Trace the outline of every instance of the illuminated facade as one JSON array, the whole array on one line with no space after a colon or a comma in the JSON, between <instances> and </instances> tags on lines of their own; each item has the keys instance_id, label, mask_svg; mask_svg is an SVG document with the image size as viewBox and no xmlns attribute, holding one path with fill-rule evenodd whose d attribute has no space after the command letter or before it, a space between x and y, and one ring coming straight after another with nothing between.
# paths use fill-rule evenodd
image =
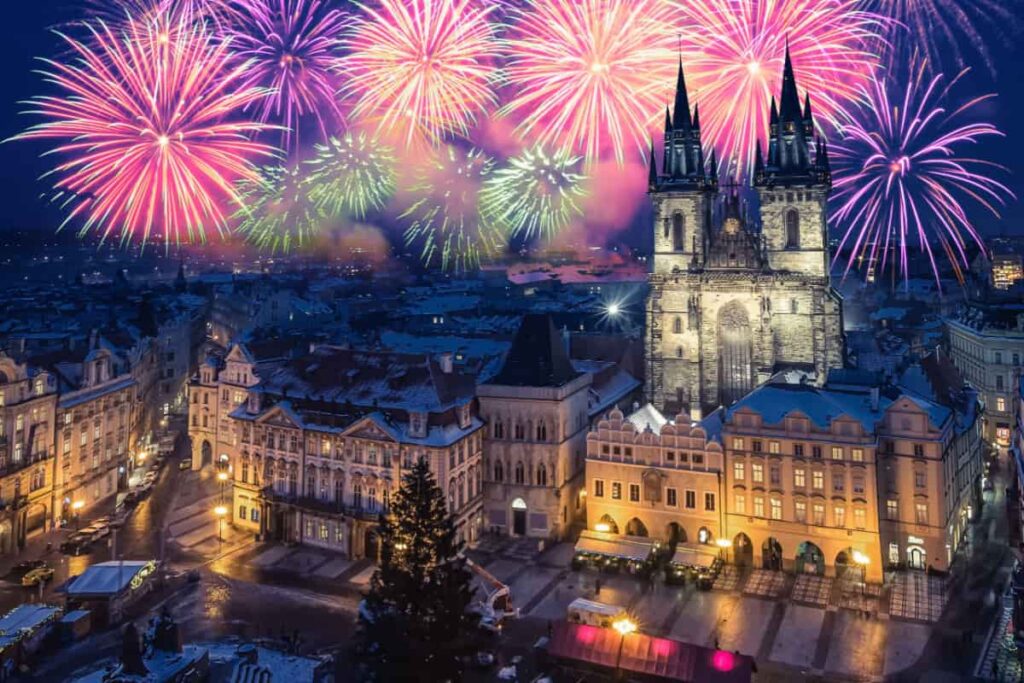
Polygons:
<instances>
[{"instance_id":1,"label":"illuminated facade","mask_svg":"<svg viewBox=\"0 0 1024 683\"><path fill-rule=\"evenodd\" d=\"M823 383L829 369L843 365L843 346L840 296L831 288L827 242L826 201L832 185L825 142L816 139L809 99L801 106L791 63L787 53L779 109L773 105L767 154L757 153L753 186L760 198L760 220L746 220L737 195L719 198L718 167L713 153L706 163L696 110L691 114L682 69L680 65L673 116L666 112L664 157L660 171L652 154L649 187L654 210L654 251L646 316L647 400L666 413L685 411L699 419L705 410L734 402L780 369L796 367L812 373Z\"/></svg>"},{"instance_id":2,"label":"illuminated facade","mask_svg":"<svg viewBox=\"0 0 1024 683\"><path fill-rule=\"evenodd\" d=\"M994 254L992 258L991 275L993 287L997 289L1004 290L1011 288L1016 283L1024 278L1024 268L1022 268L1022 260L1020 255L1016 254Z\"/></svg>"}]
</instances>

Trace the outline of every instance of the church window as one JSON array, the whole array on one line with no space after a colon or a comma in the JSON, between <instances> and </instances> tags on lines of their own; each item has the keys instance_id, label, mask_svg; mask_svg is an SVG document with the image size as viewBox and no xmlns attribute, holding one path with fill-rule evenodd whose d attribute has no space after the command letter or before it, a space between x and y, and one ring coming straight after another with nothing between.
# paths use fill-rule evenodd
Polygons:
<instances>
[{"instance_id":1,"label":"church window","mask_svg":"<svg viewBox=\"0 0 1024 683\"><path fill-rule=\"evenodd\" d=\"M678 334L682 332L682 320L680 316L676 316L673 321L673 333Z\"/></svg>"},{"instance_id":2,"label":"church window","mask_svg":"<svg viewBox=\"0 0 1024 683\"><path fill-rule=\"evenodd\" d=\"M547 432L545 424L542 423L537 425L536 430L536 435L537 441L542 441L542 442L547 440Z\"/></svg>"},{"instance_id":3,"label":"church window","mask_svg":"<svg viewBox=\"0 0 1024 683\"><path fill-rule=\"evenodd\" d=\"M516 463L514 472L515 480L515 484L523 484L525 479L524 472L524 466L521 461Z\"/></svg>"},{"instance_id":4,"label":"church window","mask_svg":"<svg viewBox=\"0 0 1024 683\"><path fill-rule=\"evenodd\" d=\"M672 221L672 231L673 249L676 251L683 251L685 242L684 227L684 216L680 213L674 213Z\"/></svg>"},{"instance_id":5,"label":"church window","mask_svg":"<svg viewBox=\"0 0 1024 683\"><path fill-rule=\"evenodd\" d=\"M788 249L797 249L800 245L799 212L795 209L790 209L785 214L785 234L786 240L785 247Z\"/></svg>"},{"instance_id":6,"label":"church window","mask_svg":"<svg viewBox=\"0 0 1024 683\"><path fill-rule=\"evenodd\" d=\"M537 474L537 485L542 486L547 486L547 474L546 469L543 463L538 465Z\"/></svg>"},{"instance_id":7,"label":"church window","mask_svg":"<svg viewBox=\"0 0 1024 683\"><path fill-rule=\"evenodd\" d=\"M503 465L502 461L499 460L494 462L494 480L497 482L503 482L504 476Z\"/></svg>"}]
</instances>

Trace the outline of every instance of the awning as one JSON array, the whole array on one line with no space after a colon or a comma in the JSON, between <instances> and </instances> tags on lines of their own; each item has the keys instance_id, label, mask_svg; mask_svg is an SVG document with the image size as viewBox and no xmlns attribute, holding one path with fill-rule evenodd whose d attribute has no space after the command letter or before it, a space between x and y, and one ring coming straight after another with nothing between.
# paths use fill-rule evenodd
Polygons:
<instances>
[{"instance_id":1,"label":"awning","mask_svg":"<svg viewBox=\"0 0 1024 683\"><path fill-rule=\"evenodd\" d=\"M623 638L615 629L557 621L553 625L548 651L552 657L613 669L618 665L623 670L665 680L706 683L737 683L750 681L752 673L752 658L669 639L652 637L641 633L631 633ZM618 653L621 643L621 659Z\"/></svg>"},{"instance_id":2,"label":"awning","mask_svg":"<svg viewBox=\"0 0 1024 683\"><path fill-rule=\"evenodd\" d=\"M655 547L654 541L650 539L585 530L581 534L575 548L576 552L581 552L642 561L646 560L653 554Z\"/></svg>"},{"instance_id":3,"label":"awning","mask_svg":"<svg viewBox=\"0 0 1024 683\"><path fill-rule=\"evenodd\" d=\"M700 547L688 546L679 543L672 559L672 564L696 567L711 567L718 554Z\"/></svg>"}]
</instances>

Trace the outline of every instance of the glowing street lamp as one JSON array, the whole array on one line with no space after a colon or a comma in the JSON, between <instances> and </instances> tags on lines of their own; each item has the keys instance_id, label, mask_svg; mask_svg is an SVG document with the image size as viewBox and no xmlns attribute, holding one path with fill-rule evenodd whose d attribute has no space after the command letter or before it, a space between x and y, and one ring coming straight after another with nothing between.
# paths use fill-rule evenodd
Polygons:
<instances>
[{"instance_id":1,"label":"glowing street lamp","mask_svg":"<svg viewBox=\"0 0 1024 683\"><path fill-rule=\"evenodd\" d=\"M724 561L728 562L728 551L733 545L731 540L724 538L717 538L715 544L720 548L720 552Z\"/></svg>"},{"instance_id":2,"label":"glowing street lamp","mask_svg":"<svg viewBox=\"0 0 1024 683\"><path fill-rule=\"evenodd\" d=\"M84 506L84 501L79 500L73 502L71 506L74 514L76 531L80 528L80 512Z\"/></svg>"},{"instance_id":3,"label":"glowing street lamp","mask_svg":"<svg viewBox=\"0 0 1024 683\"><path fill-rule=\"evenodd\" d=\"M637 631L637 624L632 620L627 617L622 617L613 622L612 626L620 635L620 642L616 664L616 678L620 677L621 673L620 666L621 662L621 658L625 637L629 634Z\"/></svg>"},{"instance_id":4,"label":"glowing street lamp","mask_svg":"<svg viewBox=\"0 0 1024 683\"><path fill-rule=\"evenodd\" d=\"M866 584L866 575L867 567L870 562L870 558L862 552L854 550L853 555L853 561L860 567L862 574L862 596L864 596Z\"/></svg>"},{"instance_id":5,"label":"glowing street lamp","mask_svg":"<svg viewBox=\"0 0 1024 683\"><path fill-rule=\"evenodd\" d=\"M222 505L217 505L213 511L218 520L218 540L220 544L222 541L222 534L223 520L228 511L226 506Z\"/></svg>"},{"instance_id":6,"label":"glowing street lamp","mask_svg":"<svg viewBox=\"0 0 1024 683\"><path fill-rule=\"evenodd\" d=\"M597 523L594 527L595 531L605 533L610 532L610 524L601 522L603 523Z\"/></svg>"}]
</instances>

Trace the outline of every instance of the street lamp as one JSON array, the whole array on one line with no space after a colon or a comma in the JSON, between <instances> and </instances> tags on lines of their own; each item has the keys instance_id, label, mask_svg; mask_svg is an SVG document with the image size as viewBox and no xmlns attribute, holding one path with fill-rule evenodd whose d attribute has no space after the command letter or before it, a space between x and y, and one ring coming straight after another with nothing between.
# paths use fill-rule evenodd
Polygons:
<instances>
[{"instance_id":1,"label":"street lamp","mask_svg":"<svg viewBox=\"0 0 1024 683\"><path fill-rule=\"evenodd\" d=\"M718 538L715 542L720 549L720 551L723 561L728 562L728 551L732 546L732 541L728 539L724 538Z\"/></svg>"},{"instance_id":2,"label":"street lamp","mask_svg":"<svg viewBox=\"0 0 1024 683\"><path fill-rule=\"evenodd\" d=\"M223 520L226 515L228 511L226 507L222 505L218 505L218 506L214 508L214 513L218 519L218 539L219 543L222 543L222 532Z\"/></svg>"},{"instance_id":3,"label":"street lamp","mask_svg":"<svg viewBox=\"0 0 1024 683\"><path fill-rule=\"evenodd\" d=\"M620 634L620 643L617 656L616 665L616 678L621 677L621 658L625 637L629 634L637 631L637 624L627 617L621 617L612 624L613 628Z\"/></svg>"},{"instance_id":4,"label":"street lamp","mask_svg":"<svg viewBox=\"0 0 1024 683\"><path fill-rule=\"evenodd\" d=\"M863 597L865 593L866 583L866 573L867 567L870 562L870 558L863 553L855 550L853 553L853 561L860 567L862 574L862 590L861 591Z\"/></svg>"},{"instance_id":5,"label":"street lamp","mask_svg":"<svg viewBox=\"0 0 1024 683\"><path fill-rule=\"evenodd\" d=\"M607 523L597 523L594 527L595 531L599 532L606 533L610 531L610 525Z\"/></svg>"},{"instance_id":6,"label":"street lamp","mask_svg":"<svg viewBox=\"0 0 1024 683\"><path fill-rule=\"evenodd\" d=\"M74 513L76 528L76 532L80 527L80 512L84 505L84 501L79 500L73 502L71 506Z\"/></svg>"},{"instance_id":7,"label":"street lamp","mask_svg":"<svg viewBox=\"0 0 1024 683\"><path fill-rule=\"evenodd\" d=\"M217 478L220 484L220 502L223 503L224 499L224 493L225 485L228 479L228 472L222 471L217 473Z\"/></svg>"}]
</instances>

